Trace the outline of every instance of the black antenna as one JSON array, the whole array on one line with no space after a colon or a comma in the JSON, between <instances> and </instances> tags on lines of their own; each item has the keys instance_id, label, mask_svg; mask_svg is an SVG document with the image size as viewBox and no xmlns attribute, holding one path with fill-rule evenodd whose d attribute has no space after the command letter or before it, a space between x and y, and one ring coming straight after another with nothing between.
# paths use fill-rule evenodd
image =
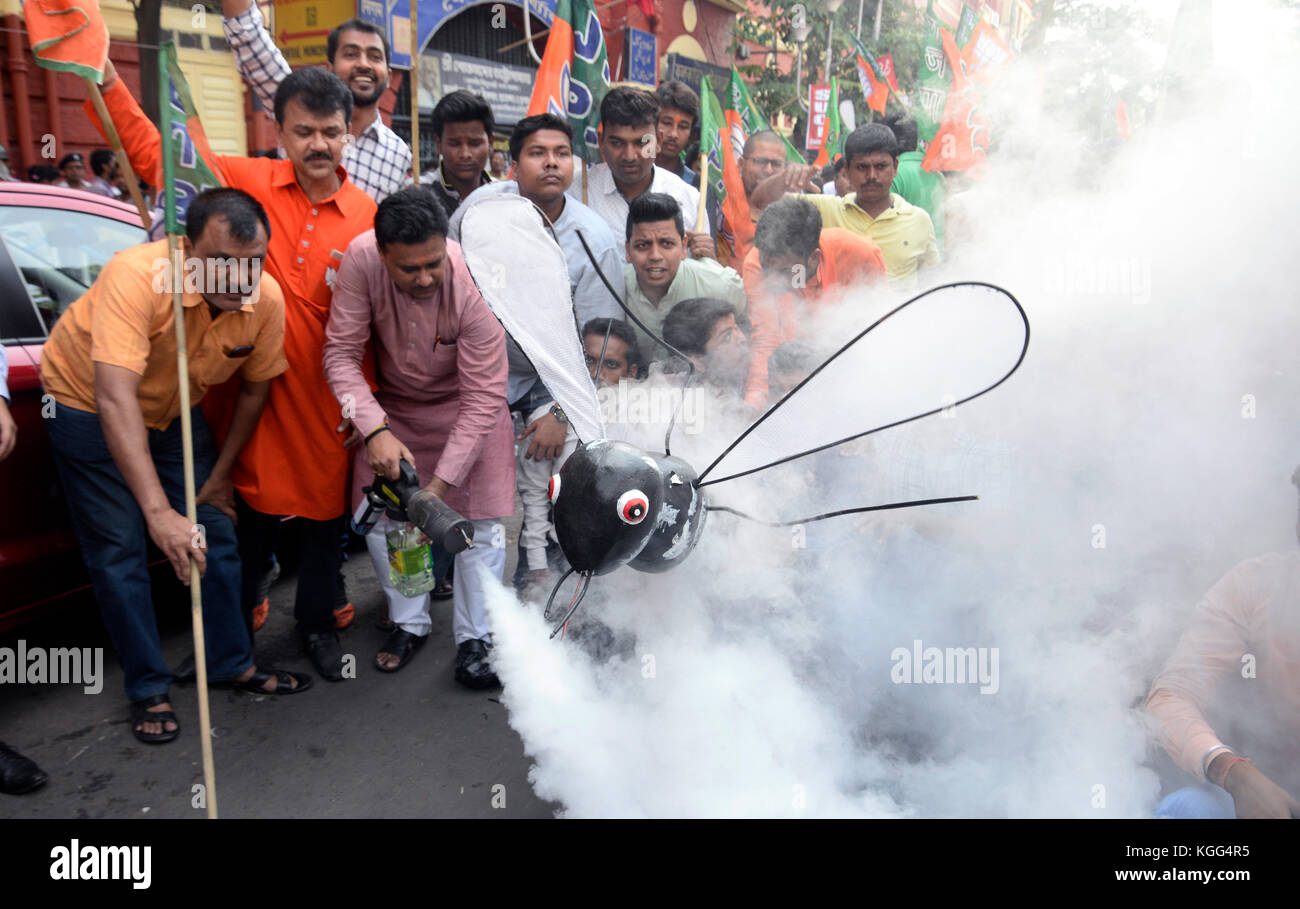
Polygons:
<instances>
[{"instance_id":1,"label":"black antenna","mask_svg":"<svg viewBox=\"0 0 1300 909\"><path fill-rule=\"evenodd\" d=\"M594 269L613 297L632 322L655 341L687 363L688 370L687 377L682 387L682 400L676 404L665 438L665 456L671 455L670 440L678 413L684 401L686 393L695 372L695 366L689 357L671 345L650 329L630 311L622 297L607 278L596 259L580 229L574 229Z\"/></svg>"},{"instance_id":2,"label":"black antenna","mask_svg":"<svg viewBox=\"0 0 1300 909\"><path fill-rule=\"evenodd\" d=\"M736 438L699 475L693 484L698 488L751 474L887 429L923 418L970 401L996 388L1020 368L1026 355L1030 336L1030 326L1026 313L1017 299L1003 288L985 282L963 281L936 286L899 305L846 343L774 404ZM1005 295L1016 308L1025 326L1024 343L1016 362L1006 374L991 385L954 403L940 406L928 411L775 460L763 465L705 482L704 478L742 441L820 372L860 340L899 311L933 293L949 287L983 286Z\"/></svg>"},{"instance_id":3,"label":"black antenna","mask_svg":"<svg viewBox=\"0 0 1300 909\"><path fill-rule=\"evenodd\" d=\"M729 513L762 525L772 527L783 527L809 523L850 514L930 505L979 500L977 495L949 497L901 502L870 506L858 507L820 514L805 518L781 522L771 522L762 520L740 511L726 506L706 506L706 511L716 511Z\"/></svg>"}]
</instances>

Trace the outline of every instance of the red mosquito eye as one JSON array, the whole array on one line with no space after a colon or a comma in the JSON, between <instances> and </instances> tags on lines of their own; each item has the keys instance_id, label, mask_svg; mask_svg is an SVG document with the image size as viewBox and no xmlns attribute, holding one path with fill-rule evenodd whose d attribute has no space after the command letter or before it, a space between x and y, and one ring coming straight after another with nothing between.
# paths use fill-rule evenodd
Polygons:
<instances>
[{"instance_id":1,"label":"red mosquito eye","mask_svg":"<svg viewBox=\"0 0 1300 909\"><path fill-rule=\"evenodd\" d=\"M619 517L623 522L632 525L639 524L645 517L648 510L648 501L646 495L638 489L633 489L622 494L617 503L617 509Z\"/></svg>"},{"instance_id":2,"label":"red mosquito eye","mask_svg":"<svg viewBox=\"0 0 1300 909\"><path fill-rule=\"evenodd\" d=\"M550 479L548 483L548 497L551 503L555 503L560 492L561 484L560 474L555 474Z\"/></svg>"}]
</instances>

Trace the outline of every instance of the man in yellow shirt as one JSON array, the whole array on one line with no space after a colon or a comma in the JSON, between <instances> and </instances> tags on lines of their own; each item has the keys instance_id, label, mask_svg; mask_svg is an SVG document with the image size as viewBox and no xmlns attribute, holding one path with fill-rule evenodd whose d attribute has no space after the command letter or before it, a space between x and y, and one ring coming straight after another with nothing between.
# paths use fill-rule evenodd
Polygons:
<instances>
[{"instance_id":1,"label":"man in yellow shirt","mask_svg":"<svg viewBox=\"0 0 1300 909\"><path fill-rule=\"evenodd\" d=\"M840 198L810 191L799 196L817 207L826 228L844 228L867 237L879 246L884 257L888 282L891 289L908 290L919 285L918 271L939 265L940 258L933 224L926 210L912 205L889 189L897 171L897 141L889 128L881 124L869 124L854 130L844 143L844 169L853 192ZM756 216L785 193L807 187L817 168L794 165L758 184L750 198L751 212Z\"/></svg>"}]
</instances>

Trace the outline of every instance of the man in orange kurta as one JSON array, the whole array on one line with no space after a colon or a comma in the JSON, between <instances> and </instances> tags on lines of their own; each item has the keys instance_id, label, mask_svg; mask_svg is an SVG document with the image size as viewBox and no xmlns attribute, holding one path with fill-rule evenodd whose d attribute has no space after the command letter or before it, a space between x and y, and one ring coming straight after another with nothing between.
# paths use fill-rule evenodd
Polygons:
<instances>
[{"instance_id":1,"label":"man in orange kurta","mask_svg":"<svg viewBox=\"0 0 1300 909\"><path fill-rule=\"evenodd\" d=\"M372 227L376 203L351 182L340 164L351 114L352 94L336 76L317 68L296 71L282 82L275 97L275 118L288 160L216 156L230 185L248 192L264 206L273 224L265 266L285 295L285 352L290 370L273 380L265 412L232 471L233 487L238 493L240 552L244 566L243 603L250 628L258 571L273 551L281 515L297 515L302 533L302 555L295 609L296 624L319 672L328 679L341 680L342 654L334 628L340 559L339 539L345 528L349 455L339 428L347 424L323 373L322 354L334 280L345 249L354 237ZM103 97L135 170L148 182L163 185L160 136L109 64L104 76ZM98 124L93 108L87 103L87 115Z\"/></svg>"}]
</instances>

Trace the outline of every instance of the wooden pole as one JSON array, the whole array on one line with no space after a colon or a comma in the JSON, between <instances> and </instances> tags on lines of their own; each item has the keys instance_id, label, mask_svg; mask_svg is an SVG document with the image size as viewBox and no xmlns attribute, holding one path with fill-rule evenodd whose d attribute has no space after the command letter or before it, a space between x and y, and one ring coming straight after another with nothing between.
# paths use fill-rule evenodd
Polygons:
<instances>
[{"instance_id":1,"label":"wooden pole","mask_svg":"<svg viewBox=\"0 0 1300 909\"><path fill-rule=\"evenodd\" d=\"M709 186L708 157L702 149L699 158L700 190L697 217L695 228L696 233L709 233L707 210L707 194Z\"/></svg>"},{"instance_id":2,"label":"wooden pole","mask_svg":"<svg viewBox=\"0 0 1300 909\"><path fill-rule=\"evenodd\" d=\"M183 302L184 255L178 235L168 234L168 244L172 265L173 311L177 344L177 358L183 450L183 464L187 520L198 530L195 486L187 341ZM195 651L196 686L199 698L200 734L206 794L207 816L211 819L218 818L207 681L206 652L203 629L201 584L198 564L192 553L190 559L190 581L192 629Z\"/></svg>"},{"instance_id":3,"label":"wooden pole","mask_svg":"<svg viewBox=\"0 0 1300 909\"><path fill-rule=\"evenodd\" d=\"M138 210L145 229L149 230L151 226L151 216L146 206L134 172L106 106L99 86L89 78L85 78L90 98L104 128L116 157L120 168L125 177L130 195ZM188 383L184 391L188 396Z\"/></svg>"},{"instance_id":4,"label":"wooden pole","mask_svg":"<svg viewBox=\"0 0 1300 909\"><path fill-rule=\"evenodd\" d=\"M497 49L498 54L505 53L517 47L523 46L529 42L529 38L523 38ZM596 5L592 8L595 12L599 12L618 3L626 2L625 0L608 0L610 1ZM532 33L532 38L535 39L547 35L551 29L547 28Z\"/></svg>"},{"instance_id":5,"label":"wooden pole","mask_svg":"<svg viewBox=\"0 0 1300 909\"><path fill-rule=\"evenodd\" d=\"M420 128L419 105L419 83L418 4L418 0L410 0L410 68L409 72L411 104L411 136L413 156L412 167L413 183L418 184L420 180Z\"/></svg>"}]
</instances>

